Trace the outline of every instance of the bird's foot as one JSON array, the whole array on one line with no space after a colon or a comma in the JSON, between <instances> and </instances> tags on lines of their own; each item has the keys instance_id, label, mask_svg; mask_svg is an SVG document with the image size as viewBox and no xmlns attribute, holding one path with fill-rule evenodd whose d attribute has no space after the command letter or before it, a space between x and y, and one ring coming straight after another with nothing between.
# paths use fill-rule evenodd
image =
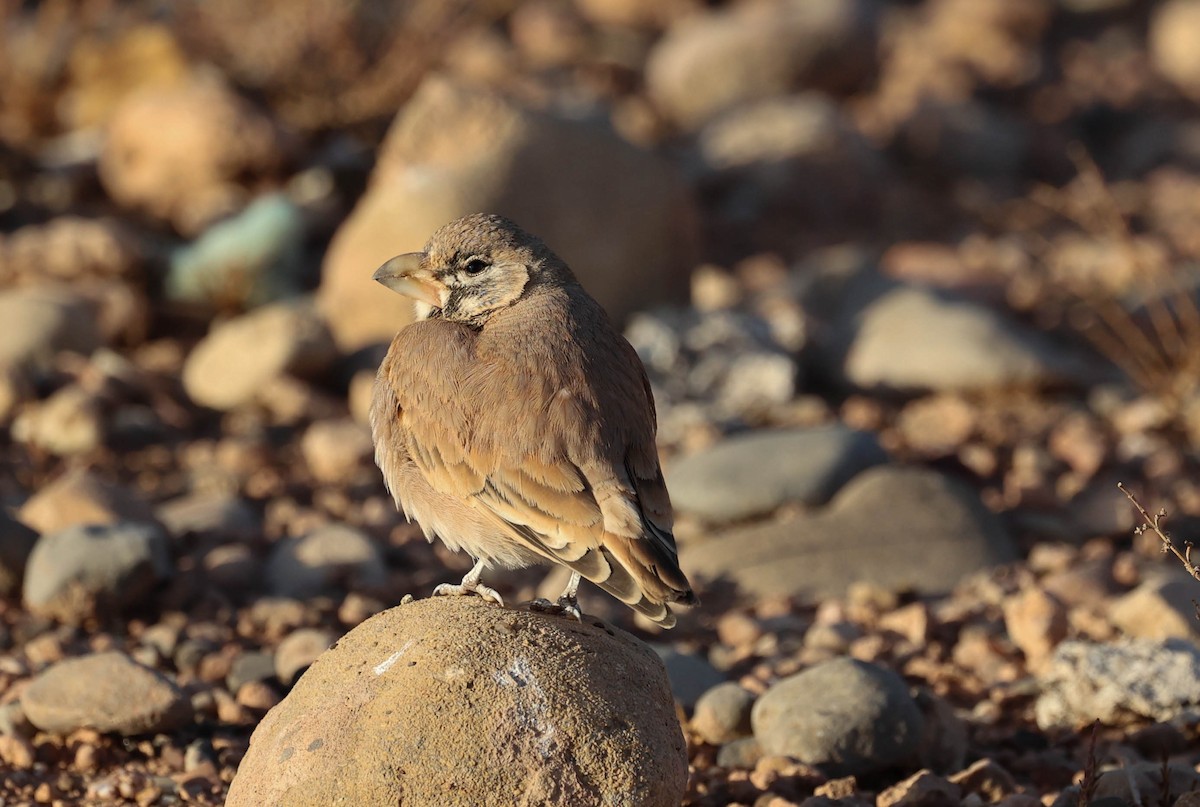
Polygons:
<instances>
[{"instance_id":1,"label":"bird's foot","mask_svg":"<svg viewBox=\"0 0 1200 807\"><path fill-rule=\"evenodd\" d=\"M433 592L433 596L460 596L474 594L487 601L503 607L504 602L500 594L494 589L477 581L464 580L461 584L444 583L437 586Z\"/></svg>"},{"instance_id":2,"label":"bird's foot","mask_svg":"<svg viewBox=\"0 0 1200 807\"><path fill-rule=\"evenodd\" d=\"M555 604L544 598L539 598L530 602L529 606L532 611L563 616L578 622L582 622L582 613L576 600L572 598L562 597Z\"/></svg>"}]
</instances>

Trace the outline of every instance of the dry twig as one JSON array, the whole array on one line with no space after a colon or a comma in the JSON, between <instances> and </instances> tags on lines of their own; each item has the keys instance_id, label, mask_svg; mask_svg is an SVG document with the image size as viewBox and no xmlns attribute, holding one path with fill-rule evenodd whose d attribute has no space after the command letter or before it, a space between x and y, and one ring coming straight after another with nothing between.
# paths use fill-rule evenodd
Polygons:
<instances>
[{"instance_id":1,"label":"dry twig","mask_svg":"<svg viewBox=\"0 0 1200 807\"><path fill-rule=\"evenodd\" d=\"M1161 508L1153 517L1148 512L1128 489L1122 483L1118 483L1118 487L1131 502L1141 515L1145 523L1135 529L1135 533L1141 534L1149 530L1153 531L1161 540L1163 554L1170 552L1176 557L1193 578L1200 580L1200 569L1191 561L1191 551L1193 547L1192 542L1185 542L1182 552L1177 548L1169 534L1162 528L1162 524L1167 516L1166 510Z\"/></svg>"}]
</instances>

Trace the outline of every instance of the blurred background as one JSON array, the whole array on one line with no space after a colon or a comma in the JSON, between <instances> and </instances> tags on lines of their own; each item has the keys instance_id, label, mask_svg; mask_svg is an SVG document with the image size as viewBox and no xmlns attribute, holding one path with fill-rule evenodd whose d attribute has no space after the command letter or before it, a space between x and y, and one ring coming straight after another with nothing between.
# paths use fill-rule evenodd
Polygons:
<instances>
[{"instance_id":1,"label":"blurred background","mask_svg":"<svg viewBox=\"0 0 1200 807\"><path fill-rule=\"evenodd\" d=\"M619 322L647 365L658 403L660 445L677 508L684 569L700 581L705 607L654 641L690 700L714 681L739 680L752 689L824 653L843 653L887 612L950 598L959 604L946 648L971 619L1005 636L1004 598L1030 588L1054 590L1054 617L1036 642L992 649L1020 672L1065 636L1157 635L1168 610L1194 639L1188 589L1167 596L1147 569L1162 563L1116 481L1136 490L1152 513L1164 506L1179 537L1200 535L1200 0L186 0L158 2L0 0L0 649L0 733L24 738L0 791L12 799L189 798L218 804L255 724L317 652L369 615L460 575L470 561L429 544L396 511L374 466L366 414L374 371L392 335L412 318L408 304L369 279L382 260L420 247L439 225L471 211L501 212L545 239ZM196 720L158 744L29 731L19 697L34 676L62 660L111 648L163 673L189 698ZM495 574L491 583L516 600L559 591L537 572ZM954 659L982 685L952 690L968 707L998 668L992 655ZM653 636L595 588L583 591L582 608ZM1148 618L1113 605L1150 590L1160 593ZM1046 578L1083 569L1087 580L1049 586ZM693 793L723 793L717 772Z\"/></svg>"}]
</instances>

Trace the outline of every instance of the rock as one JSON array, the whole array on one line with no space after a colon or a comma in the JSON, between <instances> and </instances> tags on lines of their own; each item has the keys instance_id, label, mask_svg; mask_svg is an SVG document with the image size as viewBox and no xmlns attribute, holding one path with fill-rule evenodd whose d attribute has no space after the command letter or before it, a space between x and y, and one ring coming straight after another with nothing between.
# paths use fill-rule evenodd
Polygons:
<instances>
[{"instance_id":1,"label":"rock","mask_svg":"<svg viewBox=\"0 0 1200 807\"><path fill-rule=\"evenodd\" d=\"M881 466L864 471L848 483L824 510L812 515L760 525L730 529L709 540L685 543L681 548L682 565L694 578L727 578L758 596L780 595L807 598L839 595L853 581L865 581L890 589L911 588L932 594L948 592L963 575L1013 560L1017 553L1001 522L980 503L975 492L944 475L924 469Z\"/></svg>"},{"instance_id":2,"label":"rock","mask_svg":"<svg viewBox=\"0 0 1200 807\"><path fill-rule=\"evenodd\" d=\"M1153 576L1128 593L1109 603L1109 618L1120 630L1132 637L1157 640L1171 638L1196 639L1200 631L1197 621L1196 606L1192 603L1199 591L1197 581L1183 571L1173 571Z\"/></svg>"},{"instance_id":3,"label":"rock","mask_svg":"<svg viewBox=\"0 0 1200 807\"><path fill-rule=\"evenodd\" d=\"M168 732L182 727L191 718L188 701L178 686L158 672L137 663L121 652L110 651L57 662L37 676L22 692L20 702L32 725L44 731L64 735L80 728L89 728L128 736Z\"/></svg>"},{"instance_id":4,"label":"rock","mask_svg":"<svg viewBox=\"0 0 1200 807\"><path fill-rule=\"evenodd\" d=\"M230 692L238 693L246 683L267 681L275 676L275 663L274 656L271 652L247 651L239 653L234 660L226 677L226 686Z\"/></svg>"},{"instance_id":5,"label":"rock","mask_svg":"<svg viewBox=\"0 0 1200 807\"><path fill-rule=\"evenodd\" d=\"M709 689L697 700L691 725L704 741L713 745L722 745L752 734L751 721L751 712L755 699L753 694L734 682L723 682Z\"/></svg>"},{"instance_id":6,"label":"rock","mask_svg":"<svg viewBox=\"0 0 1200 807\"><path fill-rule=\"evenodd\" d=\"M1156 6L1151 16L1148 39L1150 58L1156 70L1174 84L1185 95L1194 100L1200 100L1200 40L1197 33L1200 29L1200 3L1195 0L1169 0Z\"/></svg>"},{"instance_id":7,"label":"rock","mask_svg":"<svg viewBox=\"0 0 1200 807\"><path fill-rule=\"evenodd\" d=\"M877 8L873 3L854 0L785 0L781 2L741 5L732 10L698 15L671 26L647 58L645 78L651 98L674 120L688 129L742 102L779 95L801 86L840 90L851 89L872 71Z\"/></svg>"},{"instance_id":8,"label":"rock","mask_svg":"<svg viewBox=\"0 0 1200 807\"><path fill-rule=\"evenodd\" d=\"M283 701L259 723L228 796L228 807L265 804L324 805L340 800L361 805L439 805L513 804L634 805L677 807L687 783L687 756L664 669L654 653L626 633L602 626L496 607L472 597L422 599L378 614L353 630L314 663ZM464 744L460 728L468 725L477 741Z\"/></svg>"},{"instance_id":9,"label":"rock","mask_svg":"<svg viewBox=\"0 0 1200 807\"><path fill-rule=\"evenodd\" d=\"M250 592L261 584L263 576L263 565L253 551L246 545L239 543L232 543L214 547L205 553L202 562L208 580L215 586L229 592Z\"/></svg>"},{"instance_id":10,"label":"rock","mask_svg":"<svg viewBox=\"0 0 1200 807\"><path fill-rule=\"evenodd\" d=\"M43 224L25 226L6 236L0 234L0 285L15 285L19 282L45 284L47 279L70 282L92 279L135 279L142 265L141 251L133 235L116 221L65 215L56 217Z\"/></svg>"},{"instance_id":11,"label":"rock","mask_svg":"<svg viewBox=\"0 0 1200 807\"><path fill-rule=\"evenodd\" d=\"M5 763L13 769L20 770L28 770L33 768L36 758L36 752L31 742L23 737L7 735L0 735L0 761Z\"/></svg>"},{"instance_id":12,"label":"rock","mask_svg":"<svg viewBox=\"0 0 1200 807\"><path fill-rule=\"evenodd\" d=\"M677 701L685 707L691 707L703 693L725 680L724 676L718 671L704 658L663 645L651 645L664 664L670 681L672 693Z\"/></svg>"},{"instance_id":13,"label":"rock","mask_svg":"<svg viewBox=\"0 0 1200 807\"><path fill-rule=\"evenodd\" d=\"M322 483L348 483L365 469L373 469L374 448L369 427L352 419L324 420L313 423L305 432L300 447L306 463L315 478Z\"/></svg>"},{"instance_id":14,"label":"rock","mask_svg":"<svg viewBox=\"0 0 1200 807\"><path fill-rule=\"evenodd\" d=\"M732 521L770 514L784 504L794 502L810 505L823 503L851 478L866 468L885 462L888 457L873 434L835 426L757 431L729 438L699 453L678 459L669 466L667 478L674 505L680 511L712 521Z\"/></svg>"},{"instance_id":15,"label":"rock","mask_svg":"<svg viewBox=\"0 0 1200 807\"><path fill-rule=\"evenodd\" d=\"M1050 593L1039 587L1029 587L1003 601L1003 611L1006 629L1010 637L1023 653L1030 668L1038 668L1052 652L1057 644L1066 638L1069 626L1066 606Z\"/></svg>"},{"instance_id":16,"label":"rock","mask_svg":"<svg viewBox=\"0 0 1200 807\"><path fill-rule=\"evenodd\" d=\"M826 338L821 340L820 360L849 384L865 390L907 392L975 390L1069 382L1084 383L1097 377L1096 363L1061 348L1040 333L1029 330L993 310L942 291L865 279L846 292Z\"/></svg>"},{"instance_id":17,"label":"rock","mask_svg":"<svg viewBox=\"0 0 1200 807\"><path fill-rule=\"evenodd\" d=\"M903 680L895 672L856 660L841 658L825 662L778 682L759 698L752 710L753 733L766 754L786 755L819 767L828 776L869 775L910 761L922 729L922 718Z\"/></svg>"},{"instance_id":18,"label":"rock","mask_svg":"<svg viewBox=\"0 0 1200 807\"><path fill-rule=\"evenodd\" d=\"M1030 128L1020 117L1008 114L997 106L971 100L963 102L944 102L927 100L919 106L904 123L900 135L900 142L912 158L933 163L952 177L971 176L996 182L1022 175L1030 156L1033 140Z\"/></svg>"},{"instance_id":19,"label":"rock","mask_svg":"<svg viewBox=\"0 0 1200 807\"><path fill-rule=\"evenodd\" d=\"M0 318L7 326L0 331L0 367L14 367L46 370L58 352L67 351L88 355L101 345L101 334L93 306L81 295L57 287L35 286L0 291Z\"/></svg>"},{"instance_id":20,"label":"rock","mask_svg":"<svg viewBox=\"0 0 1200 807\"><path fill-rule=\"evenodd\" d=\"M303 600L341 587L368 589L383 586L387 581L387 570L379 551L365 533L351 527L329 524L298 538L281 540L272 553L266 569L267 585L274 594Z\"/></svg>"},{"instance_id":21,"label":"rock","mask_svg":"<svg viewBox=\"0 0 1200 807\"><path fill-rule=\"evenodd\" d=\"M660 411L660 430L669 432L670 424L666 422L674 405L692 401L702 403L716 419L752 416L793 400L800 371L798 362L763 317L748 312L727 310L709 311L665 307L631 316L625 335L644 362ZM802 338L790 347L799 349Z\"/></svg>"},{"instance_id":22,"label":"rock","mask_svg":"<svg viewBox=\"0 0 1200 807\"><path fill-rule=\"evenodd\" d=\"M669 162L633 146L602 127L531 111L488 91L460 86L436 74L426 78L392 125L367 191L331 243L324 265L318 299L340 348L346 351L389 339L413 318L412 303L368 280L373 269L395 254L421 249L436 228L467 213L484 210L508 216L543 240L570 265L588 291L620 322L632 310L685 295L694 244L693 210L682 182ZM621 238L605 237L603 233L621 233Z\"/></svg>"},{"instance_id":23,"label":"rock","mask_svg":"<svg viewBox=\"0 0 1200 807\"><path fill-rule=\"evenodd\" d=\"M927 770L921 770L904 780L882 791L876 799L877 807L945 807L956 807L960 804L961 788L957 785L938 776Z\"/></svg>"},{"instance_id":24,"label":"rock","mask_svg":"<svg viewBox=\"0 0 1200 807\"><path fill-rule=\"evenodd\" d=\"M1042 692L1035 706L1036 723L1044 730L1059 727L1075 729L1097 720L1109 725L1123 718L1134 717L1167 722L1184 717L1193 720L1200 709L1200 648L1191 642L1179 639L1160 641L1136 639L1103 644L1080 640L1069 640L1060 644L1039 677Z\"/></svg>"},{"instance_id":25,"label":"rock","mask_svg":"<svg viewBox=\"0 0 1200 807\"><path fill-rule=\"evenodd\" d=\"M1092 804L1097 804L1102 799L1109 799L1122 804L1137 804L1141 803L1172 804L1176 798L1200 789L1200 775L1189 767L1178 763L1167 765L1166 788L1163 787L1163 762L1156 761L1128 765L1099 774L1096 779Z\"/></svg>"},{"instance_id":26,"label":"rock","mask_svg":"<svg viewBox=\"0 0 1200 807\"><path fill-rule=\"evenodd\" d=\"M219 222L207 230L195 241L171 252L169 269L164 282L164 291L168 299L211 304L228 304L234 302L247 307L265 304L301 293L303 289L305 223L300 208L283 194L276 193L259 198L235 217Z\"/></svg>"},{"instance_id":27,"label":"rock","mask_svg":"<svg viewBox=\"0 0 1200 807\"><path fill-rule=\"evenodd\" d=\"M336 355L329 331L308 302L301 300L268 305L217 326L189 353L183 368L183 383L186 393L198 404L225 411L254 400L257 392L270 382L287 374L304 377L316 375L326 370Z\"/></svg>"},{"instance_id":28,"label":"rock","mask_svg":"<svg viewBox=\"0 0 1200 807\"><path fill-rule=\"evenodd\" d=\"M28 558L34 546L38 536L36 532L0 509L0 596L11 596L19 593Z\"/></svg>"},{"instance_id":29,"label":"rock","mask_svg":"<svg viewBox=\"0 0 1200 807\"><path fill-rule=\"evenodd\" d=\"M943 773L960 769L965 761L969 738L966 724L958 715L954 707L943 698L926 689L916 689L911 693L922 717L923 729L917 752L917 761L924 767Z\"/></svg>"},{"instance_id":30,"label":"rock","mask_svg":"<svg viewBox=\"0 0 1200 807\"><path fill-rule=\"evenodd\" d=\"M978 760L965 769L949 777L950 781L960 786L965 794L976 794L982 797L986 803L995 803L1017 792L1017 786L1013 777L1007 770L991 759L984 758Z\"/></svg>"},{"instance_id":31,"label":"rock","mask_svg":"<svg viewBox=\"0 0 1200 807\"><path fill-rule=\"evenodd\" d=\"M279 643L274 656L274 670L278 680L288 687L292 686L298 676L302 673L338 639L331 631L313 628L301 628L291 633Z\"/></svg>"},{"instance_id":32,"label":"rock","mask_svg":"<svg viewBox=\"0 0 1200 807\"><path fill-rule=\"evenodd\" d=\"M718 765L724 768L747 769L753 768L763 755L762 750L757 740L751 736L729 742L722 746L718 752L716 760Z\"/></svg>"},{"instance_id":33,"label":"rock","mask_svg":"<svg viewBox=\"0 0 1200 807\"><path fill-rule=\"evenodd\" d=\"M97 396L84 389L78 384L70 384L60 389L43 401L24 410L13 423L12 436L18 442L33 446L58 456L85 454L98 448L104 441L106 429L103 407Z\"/></svg>"},{"instance_id":34,"label":"rock","mask_svg":"<svg viewBox=\"0 0 1200 807\"><path fill-rule=\"evenodd\" d=\"M269 118L240 97L212 72L169 87L149 87L130 94L114 111L99 163L99 174L106 191L118 204L146 211L173 224L181 232L194 235L217 217L238 207L245 181L274 175L281 166L285 150L281 136Z\"/></svg>"},{"instance_id":35,"label":"rock","mask_svg":"<svg viewBox=\"0 0 1200 807\"><path fill-rule=\"evenodd\" d=\"M42 535L37 541L29 558L24 579L24 605L35 613L56 618L68 623L77 624L89 618L109 616L139 602L160 582L168 578L173 570L167 536L158 525L136 522L120 522L113 524L78 525Z\"/></svg>"},{"instance_id":36,"label":"rock","mask_svg":"<svg viewBox=\"0 0 1200 807\"><path fill-rule=\"evenodd\" d=\"M57 532L75 525L98 524L110 524L120 521L153 521L153 510L133 492L109 483L90 471L75 469L68 471L38 491L23 505L18 514L21 521L43 534Z\"/></svg>"},{"instance_id":37,"label":"rock","mask_svg":"<svg viewBox=\"0 0 1200 807\"><path fill-rule=\"evenodd\" d=\"M262 520L255 508L246 501L234 494L223 492L196 492L172 499L159 506L155 512L158 519L172 535L179 537L197 535L244 541L253 540L262 533Z\"/></svg>"}]
</instances>

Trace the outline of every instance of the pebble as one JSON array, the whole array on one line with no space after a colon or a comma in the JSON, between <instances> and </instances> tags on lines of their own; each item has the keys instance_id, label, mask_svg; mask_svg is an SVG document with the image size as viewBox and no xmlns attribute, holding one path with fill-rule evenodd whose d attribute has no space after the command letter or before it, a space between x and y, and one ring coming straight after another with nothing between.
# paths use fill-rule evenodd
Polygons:
<instances>
[{"instance_id":1,"label":"pebble","mask_svg":"<svg viewBox=\"0 0 1200 807\"><path fill-rule=\"evenodd\" d=\"M746 769L752 769L763 756L763 751L757 739L752 736L731 741L721 746L717 754L716 760L718 765L723 768Z\"/></svg>"},{"instance_id":2,"label":"pebble","mask_svg":"<svg viewBox=\"0 0 1200 807\"><path fill-rule=\"evenodd\" d=\"M1059 642L1066 638L1068 630L1068 613L1063 603L1042 588L1031 586L1004 600L1003 609L1006 631L1025 656L1030 669L1037 669L1047 659Z\"/></svg>"},{"instance_id":3,"label":"pebble","mask_svg":"<svg viewBox=\"0 0 1200 807\"><path fill-rule=\"evenodd\" d=\"M862 581L893 589L910 588L929 593L945 593L967 574L1015 559L1016 549L1000 520L983 506L974 490L933 470L885 465L865 470L849 482L824 510L812 514L760 525L727 529L706 540L687 542L681 548L682 565L693 576L710 579L727 578L759 596L776 595L806 598L840 595L851 582Z\"/></svg>"},{"instance_id":4,"label":"pebble","mask_svg":"<svg viewBox=\"0 0 1200 807\"><path fill-rule=\"evenodd\" d=\"M1035 705L1036 720L1041 729L1072 728L1099 720L1107 725L1129 714L1165 723L1200 712L1200 648L1190 641L1178 639L1162 640L1130 639L1101 644L1073 638L1060 644L1038 677L1042 691Z\"/></svg>"},{"instance_id":5,"label":"pebble","mask_svg":"<svg viewBox=\"0 0 1200 807\"><path fill-rule=\"evenodd\" d=\"M957 807L960 803L961 787L927 770L921 770L904 780L883 790L876 799L876 807Z\"/></svg>"},{"instance_id":6,"label":"pebble","mask_svg":"<svg viewBox=\"0 0 1200 807\"><path fill-rule=\"evenodd\" d=\"M698 15L670 28L648 56L645 78L651 97L672 119L689 129L722 111L751 100L779 94L795 86L847 89L868 73L873 60L875 11L870 3L853 0L786 0L767 4L751 4Z\"/></svg>"},{"instance_id":7,"label":"pebble","mask_svg":"<svg viewBox=\"0 0 1200 807\"><path fill-rule=\"evenodd\" d=\"M8 515L4 510L0 509L0 596L11 596L19 592L23 578L28 558L37 540L37 533L21 522Z\"/></svg>"},{"instance_id":8,"label":"pebble","mask_svg":"<svg viewBox=\"0 0 1200 807\"><path fill-rule=\"evenodd\" d=\"M963 792L977 794L983 798L986 803L995 803L1017 792L1017 786L1012 774L996 762L988 758L982 758L972 763L969 767L950 776L948 780L960 786Z\"/></svg>"},{"instance_id":9,"label":"pebble","mask_svg":"<svg viewBox=\"0 0 1200 807\"><path fill-rule=\"evenodd\" d=\"M292 686L296 679L323 653L336 641L337 637L330 631L313 628L301 628L291 633L280 642L274 655L274 672L279 681L286 687Z\"/></svg>"},{"instance_id":10,"label":"pebble","mask_svg":"<svg viewBox=\"0 0 1200 807\"><path fill-rule=\"evenodd\" d=\"M215 409L228 410L252 401L265 386L283 376L309 377L327 370L336 355L330 333L313 308L303 297L292 301L271 304L218 325L190 352L184 364L182 377L185 391L195 403Z\"/></svg>"},{"instance_id":11,"label":"pebble","mask_svg":"<svg viewBox=\"0 0 1200 807\"><path fill-rule=\"evenodd\" d=\"M32 768L36 759L36 755L33 745L23 737L5 734L0 736L0 760L16 769L23 770L28 770Z\"/></svg>"},{"instance_id":12,"label":"pebble","mask_svg":"<svg viewBox=\"0 0 1200 807\"><path fill-rule=\"evenodd\" d=\"M0 321L6 324L0 331L0 367L25 368L44 370L49 369L59 351L69 351L88 356L102 344L102 338L94 307L82 296L58 287L32 286L0 290Z\"/></svg>"},{"instance_id":13,"label":"pebble","mask_svg":"<svg viewBox=\"0 0 1200 807\"><path fill-rule=\"evenodd\" d=\"M786 755L819 767L829 776L868 775L911 761L924 726L921 715L904 682L895 672L846 657L819 664L777 683L758 699L752 710L753 733L766 753Z\"/></svg>"},{"instance_id":14,"label":"pebble","mask_svg":"<svg viewBox=\"0 0 1200 807\"><path fill-rule=\"evenodd\" d=\"M140 602L157 584L171 576L174 568L170 555L169 540L163 530L155 524L134 522L119 522L115 524L98 524L69 527L61 531L43 534L34 546L25 573L23 602L32 612L75 624L94 617L104 618Z\"/></svg>"},{"instance_id":15,"label":"pebble","mask_svg":"<svg viewBox=\"0 0 1200 807\"><path fill-rule=\"evenodd\" d=\"M11 432L13 439L17 442L36 447L57 456L66 457L92 452L103 443L106 433L104 408L97 396L76 384L70 384L58 390L45 400L26 408L14 421Z\"/></svg>"},{"instance_id":16,"label":"pebble","mask_svg":"<svg viewBox=\"0 0 1200 807\"><path fill-rule=\"evenodd\" d=\"M240 543L233 543L214 547L203 555L202 564L208 579L216 586L230 592L251 592L261 583L263 572L263 564L250 547Z\"/></svg>"},{"instance_id":17,"label":"pebble","mask_svg":"<svg viewBox=\"0 0 1200 807\"><path fill-rule=\"evenodd\" d=\"M1151 16L1148 41L1151 60L1156 70L1170 81L1185 95L1194 100L1200 100L1200 37L1197 33L1200 28L1200 3L1195 0L1168 0L1156 6Z\"/></svg>"},{"instance_id":18,"label":"pebble","mask_svg":"<svg viewBox=\"0 0 1200 807\"><path fill-rule=\"evenodd\" d=\"M1172 571L1154 575L1132 591L1110 602L1108 608L1109 619L1126 635L1143 639L1160 640L1174 637L1194 640L1200 636L1200 626L1197 622L1196 607L1193 603L1197 594L1197 581L1183 571Z\"/></svg>"},{"instance_id":19,"label":"pebble","mask_svg":"<svg viewBox=\"0 0 1200 807\"><path fill-rule=\"evenodd\" d=\"M666 668L673 696L682 705L687 708L692 707L700 696L714 686L724 681L725 677L704 658L690 653L680 651L670 646L651 644L652 648L659 656Z\"/></svg>"},{"instance_id":20,"label":"pebble","mask_svg":"<svg viewBox=\"0 0 1200 807\"><path fill-rule=\"evenodd\" d=\"M885 462L888 457L873 434L835 426L802 429L761 430L729 438L704 451L677 460L668 467L667 479L673 503L679 511L713 521L732 521L770 514L784 504L791 502L813 505L825 502L847 481L864 469Z\"/></svg>"},{"instance_id":21,"label":"pebble","mask_svg":"<svg viewBox=\"0 0 1200 807\"><path fill-rule=\"evenodd\" d=\"M753 694L734 682L724 682L709 689L697 699L691 725L704 741L713 745L722 745L752 734L751 721L751 712L755 699Z\"/></svg>"},{"instance_id":22,"label":"pebble","mask_svg":"<svg viewBox=\"0 0 1200 807\"><path fill-rule=\"evenodd\" d=\"M76 468L69 470L33 494L17 514L19 519L33 529L43 534L57 532L72 526L92 524L109 524L121 521L153 521L153 510L134 492L106 481L91 471Z\"/></svg>"},{"instance_id":23,"label":"pebble","mask_svg":"<svg viewBox=\"0 0 1200 807\"><path fill-rule=\"evenodd\" d=\"M267 586L277 596L306 599L340 588L374 588L386 584L389 575L380 552L365 533L345 525L328 525L298 538L281 540L269 558L266 571Z\"/></svg>"},{"instance_id":24,"label":"pebble","mask_svg":"<svg viewBox=\"0 0 1200 807\"><path fill-rule=\"evenodd\" d=\"M350 419L319 420L308 428L301 439L300 447L306 463L314 478L323 483L336 483L347 484L365 469L373 469L374 447L369 427Z\"/></svg>"},{"instance_id":25,"label":"pebble","mask_svg":"<svg viewBox=\"0 0 1200 807\"><path fill-rule=\"evenodd\" d=\"M191 493L169 500L157 508L155 515L174 537L195 536L218 537L223 539L247 541L255 539L261 534L262 520L257 510L244 499L232 493L200 491Z\"/></svg>"},{"instance_id":26,"label":"pebble","mask_svg":"<svg viewBox=\"0 0 1200 807\"><path fill-rule=\"evenodd\" d=\"M264 681L274 677L275 673L274 653L263 651L246 651L239 654L233 661L225 680L229 691L237 694L246 683Z\"/></svg>"},{"instance_id":27,"label":"pebble","mask_svg":"<svg viewBox=\"0 0 1200 807\"><path fill-rule=\"evenodd\" d=\"M136 663L123 653L111 651L64 660L53 665L37 676L21 694L21 704L30 721L41 730L62 735L84 727L128 736L166 732L181 728L190 718L189 703L178 686L160 673Z\"/></svg>"}]
</instances>

